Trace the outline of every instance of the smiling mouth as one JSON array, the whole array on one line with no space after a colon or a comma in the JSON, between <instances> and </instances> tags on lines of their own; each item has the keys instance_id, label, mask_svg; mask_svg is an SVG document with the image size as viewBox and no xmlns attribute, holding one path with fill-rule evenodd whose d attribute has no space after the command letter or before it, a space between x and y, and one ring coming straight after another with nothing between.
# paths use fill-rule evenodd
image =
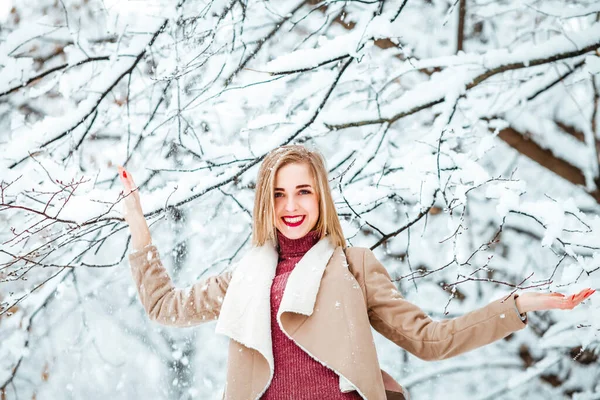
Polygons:
<instances>
[{"instance_id":1,"label":"smiling mouth","mask_svg":"<svg viewBox=\"0 0 600 400\"><path fill-rule=\"evenodd\" d=\"M296 227L302 224L304 221L306 217L307 216L300 216L302 217L297 217L291 218L283 217L282 219L287 226L290 227Z\"/></svg>"}]
</instances>

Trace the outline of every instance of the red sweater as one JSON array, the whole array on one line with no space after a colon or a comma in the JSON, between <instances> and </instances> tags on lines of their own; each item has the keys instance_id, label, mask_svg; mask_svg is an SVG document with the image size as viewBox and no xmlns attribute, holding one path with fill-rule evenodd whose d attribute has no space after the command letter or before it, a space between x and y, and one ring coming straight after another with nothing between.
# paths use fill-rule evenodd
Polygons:
<instances>
[{"instance_id":1,"label":"red sweater","mask_svg":"<svg viewBox=\"0 0 600 400\"><path fill-rule=\"evenodd\" d=\"M362 399L357 392L342 393L339 388L339 376L333 371L311 357L299 347L282 332L277 321L277 314L288 278L296 264L312 246L319 241L318 231L311 231L300 239L288 239L277 230L279 249L279 258L275 276L271 288L271 326L274 361L274 376L269 387L261 399L266 400L280 399L309 400L315 399L348 400Z\"/></svg>"}]
</instances>

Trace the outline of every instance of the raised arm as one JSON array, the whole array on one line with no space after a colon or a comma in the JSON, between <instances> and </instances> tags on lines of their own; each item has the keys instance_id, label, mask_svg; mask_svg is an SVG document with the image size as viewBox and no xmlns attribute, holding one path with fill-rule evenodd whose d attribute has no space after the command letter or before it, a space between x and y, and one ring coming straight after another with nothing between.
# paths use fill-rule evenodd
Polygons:
<instances>
[{"instance_id":1,"label":"raised arm","mask_svg":"<svg viewBox=\"0 0 600 400\"><path fill-rule=\"evenodd\" d=\"M152 243L149 229L143 213L137 188L130 173L119 167L119 176L125 190L123 202L123 214L131 232L133 252L129 256L131 271L143 306L151 319L165 325L178 326L189 326L217 319L220 313L221 305L231 278L231 271L219 275L210 277L187 288L180 289L174 287L170 278L162 263L157 249Z\"/></svg>"},{"instance_id":2,"label":"raised arm","mask_svg":"<svg viewBox=\"0 0 600 400\"><path fill-rule=\"evenodd\" d=\"M385 268L377 259L371 250L364 248L363 259L363 276L369 317L372 327L387 338L419 358L426 360L437 360L449 358L493 342L525 327L527 323L527 316L522 320L516 308L514 295L505 301L498 299L483 307L456 318L439 321L432 320L424 311L401 296Z\"/></svg>"}]
</instances>

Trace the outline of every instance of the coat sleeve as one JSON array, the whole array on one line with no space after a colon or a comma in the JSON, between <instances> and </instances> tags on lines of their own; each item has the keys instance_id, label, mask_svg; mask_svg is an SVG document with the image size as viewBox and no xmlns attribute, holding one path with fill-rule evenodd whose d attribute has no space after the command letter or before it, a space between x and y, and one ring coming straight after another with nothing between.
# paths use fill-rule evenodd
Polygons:
<instances>
[{"instance_id":1,"label":"coat sleeve","mask_svg":"<svg viewBox=\"0 0 600 400\"><path fill-rule=\"evenodd\" d=\"M164 325L175 326L189 326L211 321L218 318L222 302L228 287L231 276L230 271L204 279L187 288L175 288L161 261L157 248L152 244L128 255L132 273L138 292L140 300L150 319Z\"/></svg>"},{"instance_id":2,"label":"coat sleeve","mask_svg":"<svg viewBox=\"0 0 600 400\"><path fill-rule=\"evenodd\" d=\"M514 295L505 300L499 299L457 318L438 321L434 321L421 309L403 298L392 281L389 274L370 249L365 249L363 256L363 275L369 320L374 329L387 338L419 358L426 360L439 360L449 358L499 340L525 327L527 323L526 315L524 321L520 318L515 305Z\"/></svg>"}]
</instances>

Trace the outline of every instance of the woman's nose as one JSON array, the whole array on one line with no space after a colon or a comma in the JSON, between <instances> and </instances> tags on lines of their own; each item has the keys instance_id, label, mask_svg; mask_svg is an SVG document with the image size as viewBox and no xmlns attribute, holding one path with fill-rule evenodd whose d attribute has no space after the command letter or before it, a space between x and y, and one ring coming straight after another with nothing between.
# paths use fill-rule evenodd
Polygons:
<instances>
[{"instance_id":1,"label":"woman's nose","mask_svg":"<svg viewBox=\"0 0 600 400\"><path fill-rule=\"evenodd\" d=\"M286 211L292 211L296 210L296 202L294 197L292 196L288 196L288 198L286 202Z\"/></svg>"}]
</instances>

